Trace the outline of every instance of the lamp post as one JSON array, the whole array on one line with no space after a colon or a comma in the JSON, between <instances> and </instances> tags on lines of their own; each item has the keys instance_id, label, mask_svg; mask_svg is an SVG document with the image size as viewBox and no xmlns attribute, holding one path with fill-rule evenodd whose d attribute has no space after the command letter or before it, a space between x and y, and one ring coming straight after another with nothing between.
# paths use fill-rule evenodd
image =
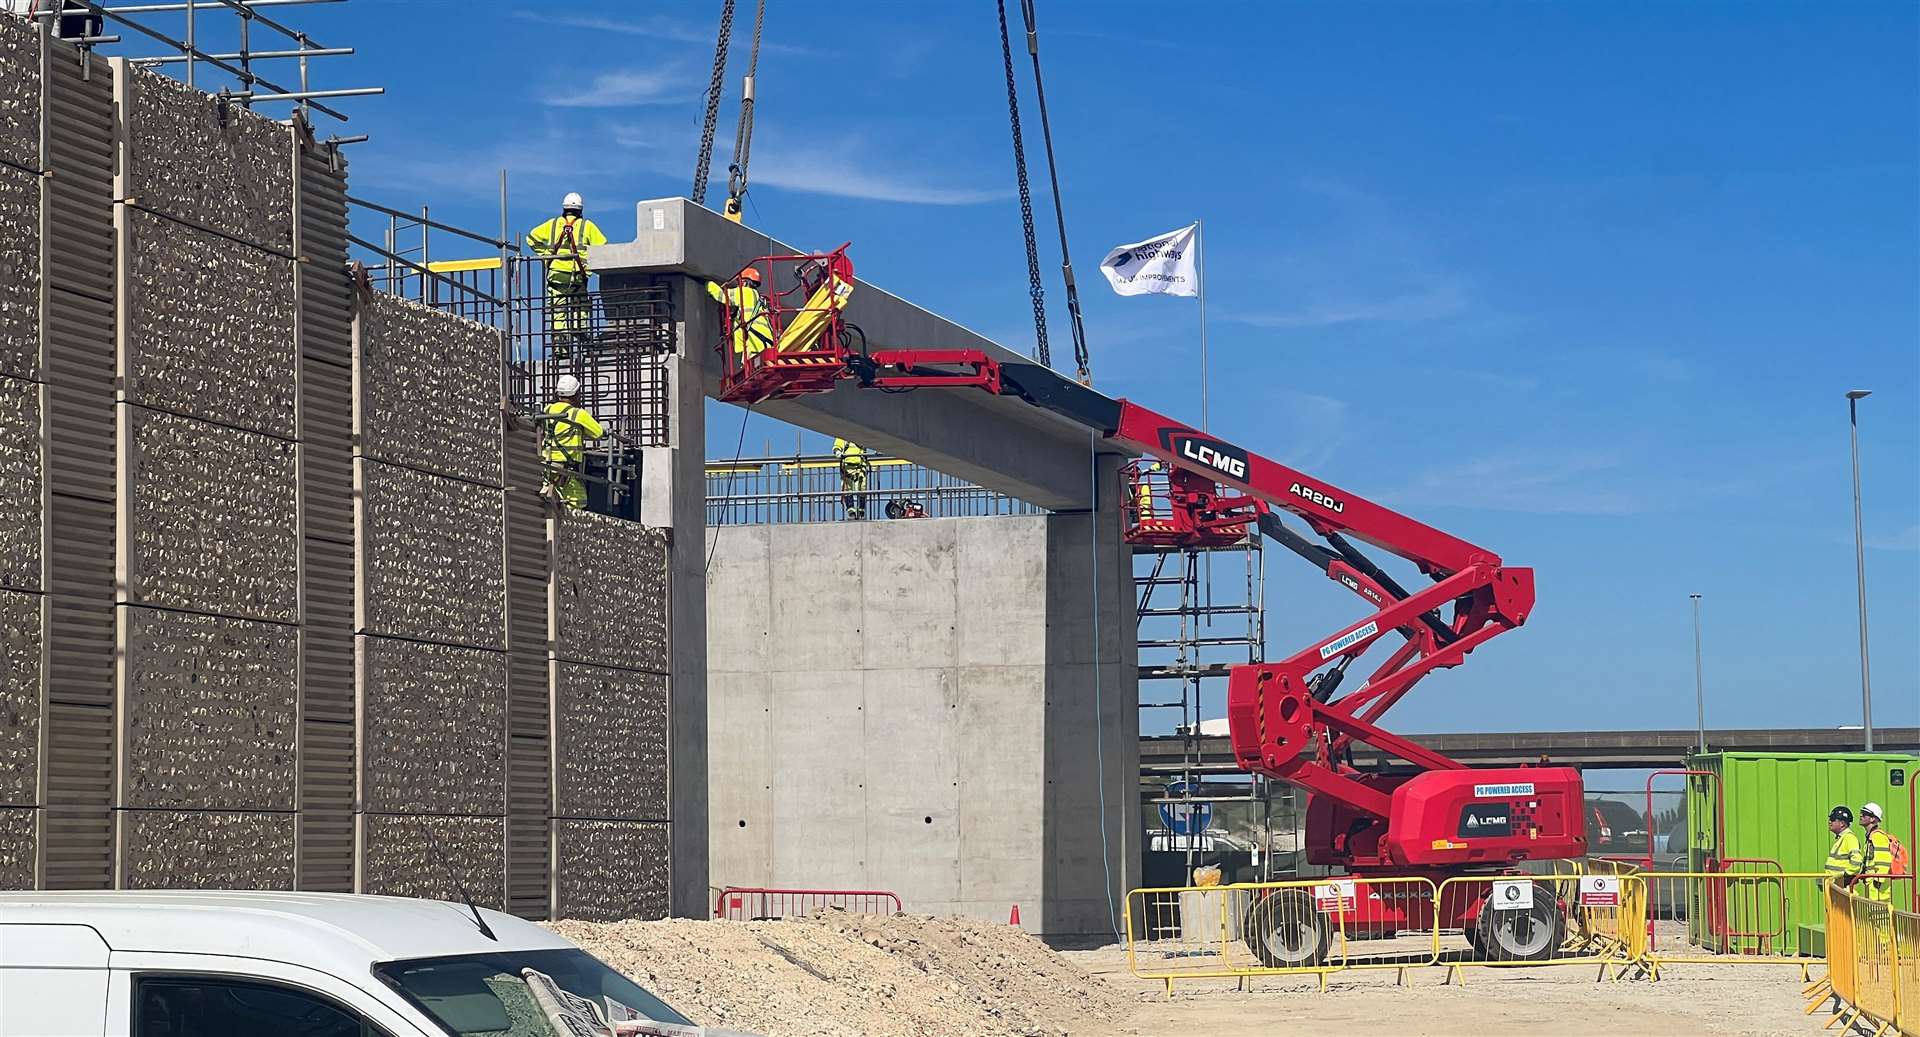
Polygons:
<instances>
[{"instance_id":1,"label":"lamp post","mask_svg":"<svg viewBox=\"0 0 1920 1037\"><path fill-rule=\"evenodd\" d=\"M1855 389L1845 394L1849 404L1853 492L1853 502L1861 668L1864 750L1871 752L1873 748L1873 726L1871 716L1870 670L1869 664L1867 602L1865 589L1864 550L1862 529L1857 410L1858 401L1871 394L1871 390Z\"/></svg>"},{"instance_id":2,"label":"lamp post","mask_svg":"<svg viewBox=\"0 0 1920 1037\"><path fill-rule=\"evenodd\" d=\"M1707 752L1704 719L1704 694L1702 674L1700 610L1701 594L1696 593L1688 595L1692 601L1694 626L1698 746L1699 753L1703 755Z\"/></svg>"}]
</instances>

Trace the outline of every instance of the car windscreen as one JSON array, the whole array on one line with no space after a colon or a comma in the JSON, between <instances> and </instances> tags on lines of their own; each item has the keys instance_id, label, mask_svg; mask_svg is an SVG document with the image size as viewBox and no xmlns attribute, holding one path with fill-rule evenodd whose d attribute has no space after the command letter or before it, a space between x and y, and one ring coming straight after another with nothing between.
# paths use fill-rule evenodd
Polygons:
<instances>
[{"instance_id":1,"label":"car windscreen","mask_svg":"<svg viewBox=\"0 0 1920 1037\"><path fill-rule=\"evenodd\" d=\"M532 969L550 976L561 989L598 1004L611 1015L623 1007L654 1021L691 1025L691 1021L639 986L590 955L578 949L548 949L392 961L375 965L374 974L434 1019L450 1037L552 1037L552 1031L523 981L523 970Z\"/></svg>"}]
</instances>

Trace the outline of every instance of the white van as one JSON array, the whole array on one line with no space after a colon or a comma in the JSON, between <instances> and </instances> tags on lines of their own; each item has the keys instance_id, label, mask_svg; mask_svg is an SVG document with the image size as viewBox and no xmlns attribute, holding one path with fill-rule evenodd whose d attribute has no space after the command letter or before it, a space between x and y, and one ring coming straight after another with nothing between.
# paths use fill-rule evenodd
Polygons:
<instances>
[{"instance_id":1,"label":"white van","mask_svg":"<svg viewBox=\"0 0 1920 1037\"><path fill-rule=\"evenodd\" d=\"M512 915L445 902L343 894L216 891L0 893L0 1036L23 1037L555 1037L551 1000L555 994L617 1023L619 1032L706 1034L660 1000L562 937Z\"/></svg>"}]
</instances>

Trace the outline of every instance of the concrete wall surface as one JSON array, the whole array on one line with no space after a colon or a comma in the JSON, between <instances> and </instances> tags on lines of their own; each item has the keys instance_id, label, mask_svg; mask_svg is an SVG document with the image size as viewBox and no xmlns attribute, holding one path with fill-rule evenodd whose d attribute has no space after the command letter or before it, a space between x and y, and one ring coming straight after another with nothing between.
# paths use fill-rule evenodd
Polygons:
<instances>
[{"instance_id":1,"label":"concrete wall surface","mask_svg":"<svg viewBox=\"0 0 1920 1037\"><path fill-rule=\"evenodd\" d=\"M1055 515L719 527L709 582L710 865L713 885L887 889L899 893L907 909L1004 921L1017 903L1025 926L1054 938L1111 932L1108 891L1118 900L1138 875L1137 810L1131 810L1137 758L1137 713L1133 706L1133 616L1116 524L1102 544L1102 644L1093 645L1092 515ZM1092 675L1097 657L1104 681L1097 713ZM1103 862L1100 809L1103 778L1107 811Z\"/></svg>"},{"instance_id":2,"label":"concrete wall surface","mask_svg":"<svg viewBox=\"0 0 1920 1037\"><path fill-rule=\"evenodd\" d=\"M0 163L8 163L25 168L38 168L41 78L38 36L31 24L23 20L0 20Z\"/></svg>"}]
</instances>

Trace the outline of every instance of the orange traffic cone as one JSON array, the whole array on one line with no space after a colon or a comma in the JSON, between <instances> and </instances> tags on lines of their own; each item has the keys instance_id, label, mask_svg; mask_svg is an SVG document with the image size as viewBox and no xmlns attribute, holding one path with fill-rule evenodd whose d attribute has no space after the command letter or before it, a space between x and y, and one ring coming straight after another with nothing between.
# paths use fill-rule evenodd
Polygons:
<instances>
[{"instance_id":1,"label":"orange traffic cone","mask_svg":"<svg viewBox=\"0 0 1920 1037\"><path fill-rule=\"evenodd\" d=\"M1008 924L1014 926L1020 926L1021 924L1019 907L1017 903L1012 905Z\"/></svg>"}]
</instances>

